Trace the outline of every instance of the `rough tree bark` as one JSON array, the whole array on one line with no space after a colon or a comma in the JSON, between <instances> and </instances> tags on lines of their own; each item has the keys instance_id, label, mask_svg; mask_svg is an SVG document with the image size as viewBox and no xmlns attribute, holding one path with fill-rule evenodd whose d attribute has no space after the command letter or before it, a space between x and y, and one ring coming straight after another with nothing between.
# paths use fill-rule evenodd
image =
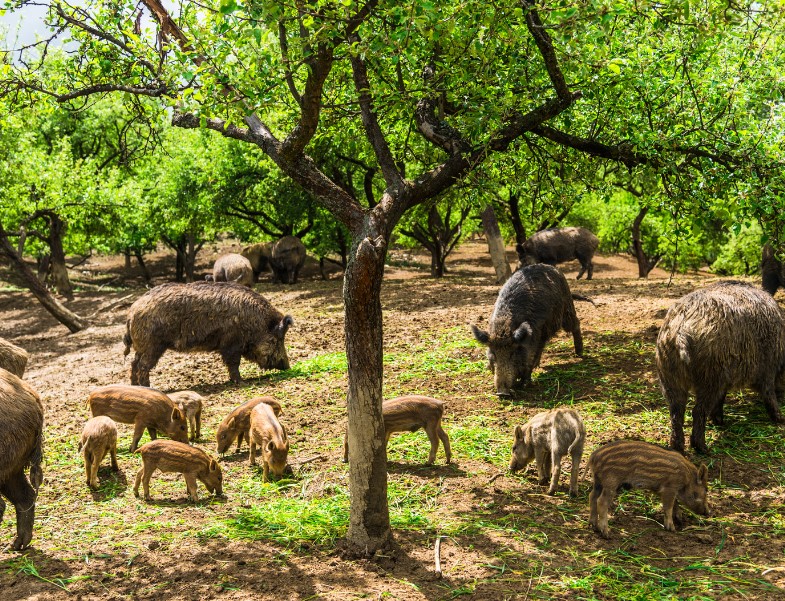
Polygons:
<instances>
[{"instance_id":1,"label":"rough tree bark","mask_svg":"<svg viewBox=\"0 0 785 601\"><path fill-rule=\"evenodd\" d=\"M52 282L58 293L62 295L68 300L73 300L73 288L68 275L67 266L65 260L65 254L63 246L63 237L65 232L66 226L65 222L55 212L50 212L47 217L49 224L49 228L47 240L50 250L50 263L49 267L52 278Z\"/></svg>"},{"instance_id":2,"label":"rough tree bark","mask_svg":"<svg viewBox=\"0 0 785 601\"><path fill-rule=\"evenodd\" d=\"M488 204L481 213L482 222L492 261L497 278L496 280L498 284L502 284L508 280L512 272L506 257L506 249L501 234L496 216L492 205Z\"/></svg>"}]
</instances>

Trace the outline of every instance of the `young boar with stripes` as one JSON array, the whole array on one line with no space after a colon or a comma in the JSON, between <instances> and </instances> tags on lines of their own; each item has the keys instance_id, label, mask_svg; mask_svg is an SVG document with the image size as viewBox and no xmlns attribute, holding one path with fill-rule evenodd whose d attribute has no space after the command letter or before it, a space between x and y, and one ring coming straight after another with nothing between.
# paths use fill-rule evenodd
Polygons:
<instances>
[{"instance_id":1,"label":"young boar with stripes","mask_svg":"<svg viewBox=\"0 0 785 601\"><path fill-rule=\"evenodd\" d=\"M92 417L85 425L80 442L78 446L84 461L86 482L90 488L98 488L99 484L98 477L99 466L108 453L110 454L111 466L115 472L119 471L117 459L117 428L115 422L107 416Z\"/></svg>"},{"instance_id":2,"label":"young boar with stripes","mask_svg":"<svg viewBox=\"0 0 785 601\"><path fill-rule=\"evenodd\" d=\"M145 501L151 501L149 487L150 479L156 469L165 472L181 473L186 483L189 499L194 502L198 502L197 480L202 482L209 492L219 496L223 496L222 485L222 471L216 460L212 458L200 449L177 441L156 440L147 443L138 449L142 457L143 466L137 474L134 487L134 493L138 498L140 482L143 486Z\"/></svg>"},{"instance_id":3,"label":"young boar with stripes","mask_svg":"<svg viewBox=\"0 0 785 601\"><path fill-rule=\"evenodd\" d=\"M289 448L289 443L286 430L279 422L272 407L263 401L253 408L250 415L250 466L256 466L256 450L259 446L263 470L263 481L269 481L270 472L277 478L282 477L287 466L287 460Z\"/></svg>"},{"instance_id":4,"label":"young boar with stripes","mask_svg":"<svg viewBox=\"0 0 785 601\"><path fill-rule=\"evenodd\" d=\"M193 442L197 440L201 437L201 416L204 398L196 392L187 390L170 393L168 395L171 399L185 415L189 426L189 440Z\"/></svg>"},{"instance_id":5,"label":"young boar with stripes","mask_svg":"<svg viewBox=\"0 0 785 601\"><path fill-rule=\"evenodd\" d=\"M250 444L250 422L251 412L259 403L265 403L271 407L276 418L282 414L281 404L270 396L254 398L235 408L230 414L226 416L218 427L216 434L217 442L217 452L222 455L226 453L236 438L237 444L236 451L239 453L243 440Z\"/></svg>"}]
</instances>

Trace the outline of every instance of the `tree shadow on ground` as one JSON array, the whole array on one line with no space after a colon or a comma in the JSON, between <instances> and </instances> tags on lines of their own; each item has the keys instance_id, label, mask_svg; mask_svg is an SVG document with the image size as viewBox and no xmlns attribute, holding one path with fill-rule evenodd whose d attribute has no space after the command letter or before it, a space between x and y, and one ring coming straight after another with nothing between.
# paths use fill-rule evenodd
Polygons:
<instances>
[{"instance_id":1,"label":"tree shadow on ground","mask_svg":"<svg viewBox=\"0 0 785 601\"><path fill-rule=\"evenodd\" d=\"M430 465L422 464L413 464L409 462L393 461L387 460L387 467L388 473L397 474L410 474L419 476L425 478L461 478L466 477L467 472L462 469L455 463L445 464L434 464Z\"/></svg>"}]
</instances>

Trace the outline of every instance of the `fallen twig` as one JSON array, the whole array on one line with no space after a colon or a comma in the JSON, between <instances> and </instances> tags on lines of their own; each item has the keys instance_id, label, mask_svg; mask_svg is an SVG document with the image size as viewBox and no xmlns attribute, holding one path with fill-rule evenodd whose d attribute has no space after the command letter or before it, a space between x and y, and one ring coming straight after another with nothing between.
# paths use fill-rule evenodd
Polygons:
<instances>
[{"instance_id":1,"label":"fallen twig","mask_svg":"<svg viewBox=\"0 0 785 601\"><path fill-rule=\"evenodd\" d=\"M441 568L440 555L441 539L442 541L443 536L437 536L436 538L434 552L435 569L435 573L438 578L442 578L442 572Z\"/></svg>"},{"instance_id":2,"label":"fallen twig","mask_svg":"<svg viewBox=\"0 0 785 601\"><path fill-rule=\"evenodd\" d=\"M124 301L132 297L136 293L132 293L108 304L109 305L99 307L96 311L86 317L88 319L92 318L100 312L109 310L120 304Z\"/></svg>"},{"instance_id":3,"label":"fallen twig","mask_svg":"<svg viewBox=\"0 0 785 601\"><path fill-rule=\"evenodd\" d=\"M498 473L489 479L488 484L492 484L495 480L504 475L504 472L499 472L501 473Z\"/></svg>"},{"instance_id":4,"label":"fallen twig","mask_svg":"<svg viewBox=\"0 0 785 601\"><path fill-rule=\"evenodd\" d=\"M299 466L297 467L316 461L321 461L325 460L325 457L321 455L318 455L298 462L295 462L294 465Z\"/></svg>"}]
</instances>

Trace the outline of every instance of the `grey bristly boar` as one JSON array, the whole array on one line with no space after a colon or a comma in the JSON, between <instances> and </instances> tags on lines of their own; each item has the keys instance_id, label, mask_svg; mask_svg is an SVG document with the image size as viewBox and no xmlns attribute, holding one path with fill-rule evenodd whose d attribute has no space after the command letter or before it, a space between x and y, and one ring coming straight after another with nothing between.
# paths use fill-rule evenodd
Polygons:
<instances>
[{"instance_id":1,"label":"grey bristly boar","mask_svg":"<svg viewBox=\"0 0 785 601\"><path fill-rule=\"evenodd\" d=\"M552 265L575 259L582 265L577 277L578 280L587 272L587 279L591 281L593 274L593 257L600 241L590 230L580 227L568 227L546 229L535 233L523 243L516 246L516 250L519 256L519 267L536 263L544 263Z\"/></svg>"},{"instance_id":2,"label":"grey bristly boar","mask_svg":"<svg viewBox=\"0 0 785 601\"><path fill-rule=\"evenodd\" d=\"M517 383L530 381L532 370L539 365L545 343L562 328L573 335L574 347L577 356L582 356L583 346L580 326L569 287L562 273L555 267L543 263L524 267L515 272L500 290L490 321L490 328L488 333L472 325L471 329L477 340L488 347L487 352L490 368L494 374L497 395L506 396L511 394L511 390Z\"/></svg>"},{"instance_id":3,"label":"grey bristly boar","mask_svg":"<svg viewBox=\"0 0 785 601\"><path fill-rule=\"evenodd\" d=\"M191 284L165 284L152 289L135 301L129 311L124 338L126 356L133 347L135 354L131 369L131 384L149 385L149 374L167 349L184 352L219 352L233 382L242 383L239 371L241 357L258 364L261 369L289 369L289 362L284 342L285 335L294 320L278 311L262 296L248 288L231 283L214 283L198 282Z\"/></svg>"},{"instance_id":4,"label":"grey bristly boar","mask_svg":"<svg viewBox=\"0 0 785 601\"><path fill-rule=\"evenodd\" d=\"M25 350L0 337L0 368L4 369L22 379L29 357L28 353Z\"/></svg>"},{"instance_id":5,"label":"grey bristly boar","mask_svg":"<svg viewBox=\"0 0 785 601\"><path fill-rule=\"evenodd\" d=\"M43 480L42 463L43 406L37 393L25 382L7 370L0 369L0 453L0 521L7 506L2 496L13 504L16 512L16 536L11 546L15 550L21 550L27 547L32 539L35 509L38 490ZM24 472L29 468L29 479Z\"/></svg>"},{"instance_id":6,"label":"grey bristly boar","mask_svg":"<svg viewBox=\"0 0 785 601\"><path fill-rule=\"evenodd\" d=\"M165 472L181 473L186 483L189 499L194 502L198 502L197 480L201 481L209 492L218 496L223 496L222 485L222 471L217 461L200 449L187 444L174 441L158 440L147 443L137 450L142 456L142 467L137 474L134 487L134 493L138 498L140 482L143 486L145 501L151 501L149 486L150 480L156 469Z\"/></svg>"},{"instance_id":7,"label":"grey bristly boar","mask_svg":"<svg viewBox=\"0 0 785 601\"><path fill-rule=\"evenodd\" d=\"M285 428L279 423L272 406L263 402L256 405L252 410L250 416L250 466L256 465L256 447L260 447L263 472L263 481L268 481L270 472L277 478L281 477L286 469L289 447L289 443Z\"/></svg>"},{"instance_id":8,"label":"grey bristly boar","mask_svg":"<svg viewBox=\"0 0 785 601\"><path fill-rule=\"evenodd\" d=\"M186 416L167 395L157 390L141 386L110 385L94 389L87 398L93 417L105 415L120 423L134 424L133 438L130 450L134 452L146 427L151 439L155 440L159 431L176 441L187 443L188 439Z\"/></svg>"},{"instance_id":9,"label":"grey bristly boar","mask_svg":"<svg viewBox=\"0 0 785 601\"><path fill-rule=\"evenodd\" d=\"M447 464L451 463L451 449L449 439L441 424L445 405L443 401L431 397L416 395L411 395L394 398L383 402L383 417L387 444L393 433L409 431L414 432L420 429L424 429L429 439L431 446L427 464L434 463L440 439L444 448ZM344 434L344 462L348 462L348 432Z\"/></svg>"},{"instance_id":10,"label":"grey bristly boar","mask_svg":"<svg viewBox=\"0 0 785 601\"><path fill-rule=\"evenodd\" d=\"M725 395L730 391L748 387L757 391L772 421L776 423L784 423L779 406L785 386L785 319L777 303L768 293L745 283L724 281L693 292L681 298L668 310L657 339L655 361L661 389L670 409L671 429L670 447L684 452L684 416L690 391L696 395L692 415L691 448L706 454L705 429L707 416L716 424L722 424Z\"/></svg>"},{"instance_id":11,"label":"grey bristly boar","mask_svg":"<svg viewBox=\"0 0 785 601\"><path fill-rule=\"evenodd\" d=\"M265 403L271 407L276 417L280 416L282 412L281 404L271 397L267 396L253 398L237 407L228 415L224 419L218 427L216 434L217 442L217 452L222 455L227 452L232 443L237 440L237 451L239 452L243 439L250 443L250 421L251 411L260 403Z\"/></svg>"},{"instance_id":12,"label":"grey bristly boar","mask_svg":"<svg viewBox=\"0 0 785 601\"><path fill-rule=\"evenodd\" d=\"M85 425L80 442L78 447L84 459L86 483L92 488L97 488L99 484L97 475L99 467L105 456L109 453L111 460L111 466L114 471L119 471L116 453L117 439L117 428L115 422L107 416L92 417Z\"/></svg>"},{"instance_id":13,"label":"grey bristly boar","mask_svg":"<svg viewBox=\"0 0 785 601\"><path fill-rule=\"evenodd\" d=\"M242 256L248 259L253 270L254 281L258 281L259 275L271 268L272 248L273 242L265 242L263 243L257 243L249 245L243 248L241 252Z\"/></svg>"},{"instance_id":14,"label":"grey bristly boar","mask_svg":"<svg viewBox=\"0 0 785 601\"><path fill-rule=\"evenodd\" d=\"M254 280L253 275L253 270L250 261L245 257L240 254L230 253L221 256L216 260L213 269L213 282L231 282L249 287L253 285Z\"/></svg>"},{"instance_id":15,"label":"grey bristly boar","mask_svg":"<svg viewBox=\"0 0 785 601\"><path fill-rule=\"evenodd\" d=\"M708 475L705 463L698 468L679 453L647 442L632 440L619 440L607 444L594 451L588 460L588 468L593 472L593 488L590 494L590 525L605 538L609 537L608 516L609 507L620 487L629 487L647 489L659 494L663 504L665 530L675 531L675 522L681 521L678 502L701 515L708 515L707 489Z\"/></svg>"},{"instance_id":16,"label":"grey bristly boar","mask_svg":"<svg viewBox=\"0 0 785 601\"><path fill-rule=\"evenodd\" d=\"M295 284L300 270L304 264L306 259L306 249L302 242L297 238L293 236L284 236L273 245L271 251L271 259L270 263L274 276L274 281L286 284Z\"/></svg>"},{"instance_id":17,"label":"grey bristly boar","mask_svg":"<svg viewBox=\"0 0 785 601\"><path fill-rule=\"evenodd\" d=\"M167 394L172 400L181 410L185 414L189 427L189 440L194 441L198 440L201 436L201 416L204 398L195 391L180 391Z\"/></svg>"},{"instance_id":18,"label":"grey bristly boar","mask_svg":"<svg viewBox=\"0 0 785 601\"><path fill-rule=\"evenodd\" d=\"M531 461L535 459L540 485L546 485L550 479L548 494L556 494L560 475L562 458L569 454L572 461L570 480L570 494L575 497L578 492L578 480L580 464L586 437L583 421L577 411L567 408L557 408L537 414L522 427L517 425L514 432L514 441L510 466L512 472L525 468Z\"/></svg>"},{"instance_id":19,"label":"grey bristly boar","mask_svg":"<svg viewBox=\"0 0 785 601\"><path fill-rule=\"evenodd\" d=\"M785 287L785 271L782 264L777 257L772 245L766 244L762 249L761 267L762 283L762 288L773 296L780 287Z\"/></svg>"}]
</instances>

